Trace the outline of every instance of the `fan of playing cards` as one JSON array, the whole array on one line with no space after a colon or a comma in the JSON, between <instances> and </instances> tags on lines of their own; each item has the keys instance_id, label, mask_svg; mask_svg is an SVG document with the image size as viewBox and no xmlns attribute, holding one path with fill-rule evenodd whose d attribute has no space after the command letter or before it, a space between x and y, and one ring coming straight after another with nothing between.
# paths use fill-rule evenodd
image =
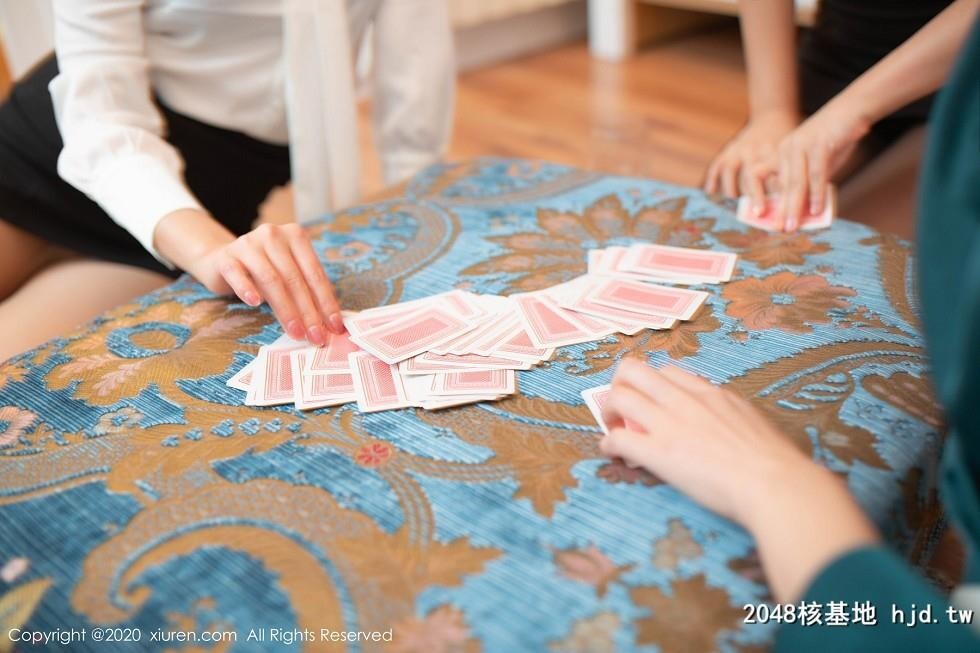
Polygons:
<instances>
[{"instance_id":1,"label":"fan of playing cards","mask_svg":"<svg viewBox=\"0 0 980 653\"><path fill-rule=\"evenodd\" d=\"M677 320L690 320L709 296L703 291L661 285L657 282L685 285L727 282L733 274L736 254L647 244L588 251L588 274L542 291L501 297L455 290L434 296L344 315L347 334L333 335L325 346L316 347L284 337L260 349L258 356L226 383L247 392L246 405L294 404L301 410L355 402L363 413L415 406L432 410L470 403L496 400L517 391L516 372L550 359L557 347L596 340L617 332L632 335L643 329L671 329Z\"/></svg>"}]
</instances>

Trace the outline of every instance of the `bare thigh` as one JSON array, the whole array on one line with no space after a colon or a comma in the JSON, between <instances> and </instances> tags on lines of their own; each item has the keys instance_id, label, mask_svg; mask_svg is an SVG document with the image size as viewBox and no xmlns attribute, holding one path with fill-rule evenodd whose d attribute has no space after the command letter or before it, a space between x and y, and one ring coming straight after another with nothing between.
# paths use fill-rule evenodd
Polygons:
<instances>
[{"instance_id":1,"label":"bare thigh","mask_svg":"<svg viewBox=\"0 0 980 653\"><path fill-rule=\"evenodd\" d=\"M0 219L0 302L11 295L37 271L57 259L66 256L66 252L33 235L26 232Z\"/></svg>"},{"instance_id":2,"label":"bare thigh","mask_svg":"<svg viewBox=\"0 0 980 653\"><path fill-rule=\"evenodd\" d=\"M925 127L918 127L908 131L891 145L859 169L840 186L838 214L868 225L880 231L895 234L907 239L914 237L919 175L925 139Z\"/></svg>"},{"instance_id":3,"label":"bare thigh","mask_svg":"<svg viewBox=\"0 0 980 653\"><path fill-rule=\"evenodd\" d=\"M13 294L0 304L0 361L39 345L54 337L64 334L107 310L167 284L172 281L166 276L137 267L87 259L68 259L55 261L38 271Z\"/></svg>"}]
</instances>

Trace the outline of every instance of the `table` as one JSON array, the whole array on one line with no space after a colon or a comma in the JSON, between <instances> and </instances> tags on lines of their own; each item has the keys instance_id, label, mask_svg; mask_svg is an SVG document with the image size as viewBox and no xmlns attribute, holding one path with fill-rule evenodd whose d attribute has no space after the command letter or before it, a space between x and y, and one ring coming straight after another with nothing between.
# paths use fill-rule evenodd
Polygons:
<instances>
[{"instance_id":1,"label":"table","mask_svg":"<svg viewBox=\"0 0 980 653\"><path fill-rule=\"evenodd\" d=\"M609 381L616 362L629 353L695 371L752 399L800 446L846 479L891 543L917 561L928 552L939 518L933 493L943 427L931 390L912 288L913 260L906 243L842 219L823 232L770 235L735 222L731 203L719 203L693 189L521 160L481 159L427 170L407 184L403 196L348 210L310 227L316 247L348 308L364 308L459 288L503 294L548 287L585 271L584 249L639 241L734 250L740 257L734 280L710 290L709 308L671 331L639 333L561 349L553 361L519 376L520 394L500 402L435 412L410 409L361 416L353 405L310 412L249 406L223 382L279 333L269 312L213 296L186 277L0 367L0 561L0 595L21 608L0 618L38 630L118 626L142 633L142 644L75 642L72 650L158 649L152 633L234 631L238 639L205 650L574 651L757 651L771 642L775 625L743 625L744 604L770 600L751 539L737 526L701 508L645 472L602 459L597 448L599 432L578 392ZM392 632L391 644L310 642L246 641L251 628Z\"/></svg>"}]
</instances>

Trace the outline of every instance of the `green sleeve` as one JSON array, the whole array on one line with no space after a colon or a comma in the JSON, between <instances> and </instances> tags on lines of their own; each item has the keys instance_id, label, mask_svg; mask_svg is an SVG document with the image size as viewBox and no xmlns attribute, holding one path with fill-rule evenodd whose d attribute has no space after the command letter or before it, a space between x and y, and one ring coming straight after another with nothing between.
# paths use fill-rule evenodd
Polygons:
<instances>
[{"instance_id":1,"label":"green sleeve","mask_svg":"<svg viewBox=\"0 0 980 653\"><path fill-rule=\"evenodd\" d=\"M980 636L968 625L948 623L947 602L897 556L883 547L858 549L839 558L826 567L811 584L801 602L819 607L824 616L822 624L804 625L800 623L785 624L778 630L774 651L789 653L827 652L840 653L883 651L891 653L934 651L964 652L980 651ZM877 625L863 625L854 620L853 605L868 602L876 608ZM914 603L916 613L931 605L931 617L939 622L907 626ZM848 625L829 625L827 617L830 603L841 603ZM892 622L893 606L904 611L906 624Z\"/></svg>"}]
</instances>

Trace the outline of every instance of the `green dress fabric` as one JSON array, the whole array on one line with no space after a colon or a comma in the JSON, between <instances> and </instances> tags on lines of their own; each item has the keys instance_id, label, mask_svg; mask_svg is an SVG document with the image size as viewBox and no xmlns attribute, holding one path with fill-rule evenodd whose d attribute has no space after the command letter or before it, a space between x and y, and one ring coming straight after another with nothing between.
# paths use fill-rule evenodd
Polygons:
<instances>
[{"instance_id":1,"label":"green dress fabric","mask_svg":"<svg viewBox=\"0 0 980 653\"><path fill-rule=\"evenodd\" d=\"M975 405L980 398L980 25L978 21L935 108L929 131L929 146L924 165L919 211L919 294L922 299L922 315L937 394L946 411L949 433L943 460L941 495L948 515L958 529L968 553L964 583L980 583L977 554L980 543L980 418ZM788 625L779 630L775 650L788 652L831 651L842 653L853 651L980 651L980 636L968 626L948 623L947 602L913 570L885 547L861 549L844 555L826 567L811 584L802 601L825 605L843 601L848 607L868 601L877 607L877 625ZM913 603L917 612L929 604L934 623L914 626L892 622L892 605L904 610L907 621Z\"/></svg>"}]
</instances>

